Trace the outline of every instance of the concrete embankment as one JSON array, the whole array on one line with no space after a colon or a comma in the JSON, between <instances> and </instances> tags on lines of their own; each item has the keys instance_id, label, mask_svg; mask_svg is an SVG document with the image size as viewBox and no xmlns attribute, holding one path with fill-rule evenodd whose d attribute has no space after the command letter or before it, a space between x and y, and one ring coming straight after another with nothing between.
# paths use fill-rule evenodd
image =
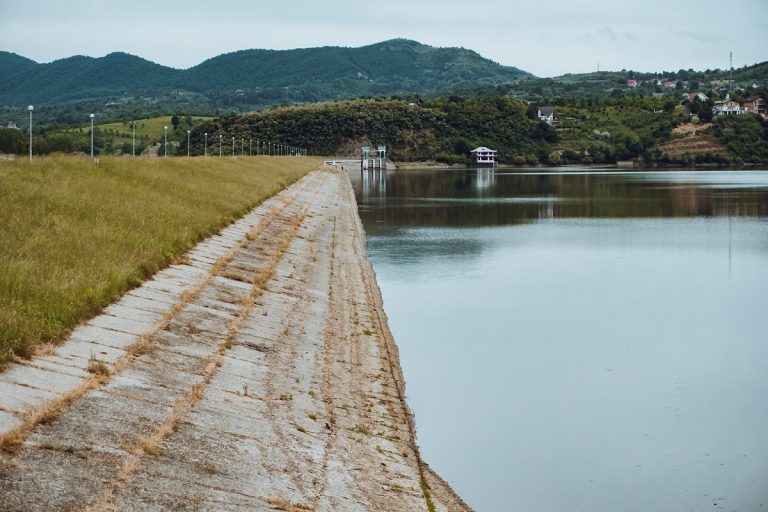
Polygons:
<instances>
[{"instance_id":1,"label":"concrete embankment","mask_svg":"<svg viewBox=\"0 0 768 512\"><path fill-rule=\"evenodd\" d=\"M170 267L74 332L71 339L53 353L15 364L0 375L0 504L3 511L92 510L244 510L380 510L385 511L470 510L419 458L412 419L404 400L404 387L396 346L388 329L377 284L365 253L364 236L348 179L331 169L314 172L189 253L184 263Z\"/></svg>"}]
</instances>

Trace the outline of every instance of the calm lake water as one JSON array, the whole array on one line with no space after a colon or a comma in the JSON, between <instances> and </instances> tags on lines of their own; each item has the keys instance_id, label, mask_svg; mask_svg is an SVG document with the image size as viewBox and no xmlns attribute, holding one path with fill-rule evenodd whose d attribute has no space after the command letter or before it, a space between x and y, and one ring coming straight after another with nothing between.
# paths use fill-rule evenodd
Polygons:
<instances>
[{"instance_id":1,"label":"calm lake water","mask_svg":"<svg viewBox=\"0 0 768 512\"><path fill-rule=\"evenodd\" d=\"M400 354L423 456L477 511L569 512L574 511L768 511L768 171L627 172L564 170L400 170L383 174L350 172L368 238L368 247Z\"/></svg>"}]
</instances>

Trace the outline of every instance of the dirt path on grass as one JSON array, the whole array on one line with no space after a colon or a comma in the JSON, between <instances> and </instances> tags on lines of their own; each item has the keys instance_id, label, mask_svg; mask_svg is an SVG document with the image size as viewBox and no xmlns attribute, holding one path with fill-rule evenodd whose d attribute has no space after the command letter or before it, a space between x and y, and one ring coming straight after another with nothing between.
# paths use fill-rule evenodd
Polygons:
<instances>
[{"instance_id":1,"label":"dirt path on grass","mask_svg":"<svg viewBox=\"0 0 768 512\"><path fill-rule=\"evenodd\" d=\"M171 267L81 328L55 353L37 358L0 374L0 503L3 511L86 510L193 510L197 511L314 510L450 511L470 509L421 462L407 405L396 346L387 326L378 287L365 253L364 236L347 176L329 169L311 174L188 254L186 263Z\"/></svg>"}]
</instances>

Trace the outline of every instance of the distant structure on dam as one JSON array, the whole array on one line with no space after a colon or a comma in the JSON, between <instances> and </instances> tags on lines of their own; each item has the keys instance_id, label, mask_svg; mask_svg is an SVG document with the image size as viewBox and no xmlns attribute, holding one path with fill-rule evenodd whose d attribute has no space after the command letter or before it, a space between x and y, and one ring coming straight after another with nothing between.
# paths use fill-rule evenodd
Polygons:
<instances>
[{"instance_id":1,"label":"distant structure on dam","mask_svg":"<svg viewBox=\"0 0 768 512\"><path fill-rule=\"evenodd\" d=\"M378 145L376 150L372 150L372 146L366 145L361 147L361 170L377 170L385 169L386 155L386 145Z\"/></svg>"}]
</instances>

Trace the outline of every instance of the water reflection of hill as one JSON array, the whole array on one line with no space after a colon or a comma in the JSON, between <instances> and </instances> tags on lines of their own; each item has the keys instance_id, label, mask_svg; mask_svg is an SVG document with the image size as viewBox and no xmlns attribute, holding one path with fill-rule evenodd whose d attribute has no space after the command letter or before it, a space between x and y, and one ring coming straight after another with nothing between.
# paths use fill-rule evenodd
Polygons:
<instances>
[{"instance_id":1,"label":"water reflection of hill","mask_svg":"<svg viewBox=\"0 0 768 512\"><path fill-rule=\"evenodd\" d=\"M352 173L351 178L355 187L362 217L368 230L375 232L379 226L440 226L463 227L509 225L545 218L635 218L713 216L741 216L768 217L768 173L763 171L745 172L730 171L706 173L665 172L643 173L583 173L571 172L511 173L485 169L456 171L400 171L370 174Z\"/></svg>"},{"instance_id":2,"label":"water reflection of hill","mask_svg":"<svg viewBox=\"0 0 768 512\"><path fill-rule=\"evenodd\" d=\"M481 237L474 237L465 230L457 231L454 236L442 228L434 236L430 236L429 228L415 231L407 228L385 228L377 231L376 236L368 236L368 249L371 253L375 253L379 259L399 265L405 265L422 262L425 258L432 262L440 260L454 261L459 264L469 261L469 257L481 254L489 243Z\"/></svg>"}]
</instances>

